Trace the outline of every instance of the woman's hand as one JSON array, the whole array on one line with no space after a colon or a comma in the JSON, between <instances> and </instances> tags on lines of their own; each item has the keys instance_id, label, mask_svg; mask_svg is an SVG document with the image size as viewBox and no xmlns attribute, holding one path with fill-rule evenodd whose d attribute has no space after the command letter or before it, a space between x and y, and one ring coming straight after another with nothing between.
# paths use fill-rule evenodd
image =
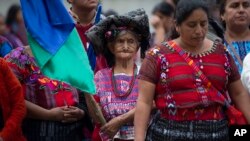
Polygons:
<instances>
[{"instance_id":1,"label":"woman's hand","mask_svg":"<svg viewBox=\"0 0 250 141\"><path fill-rule=\"evenodd\" d=\"M119 129L123 124L123 123L120 117L117 117L110 120L110 121L103 126L102 126L100 131L104 133L105 134L106 134L111 138L113 138L115 136Z\"/></svg>"},{"instance_id":2,"label":"woman's hand","mask_svg":"<svg viewBox=\"0 0 250 141\"><path fill-rule=\"evenodd\" d=\"M2 137L0 137L0 141L4 141Z\"/></svg>"},{"instance_id":3,"label":"woman's hand","mask_svg":"<svg viewBox=\"0 0 250 141\"><path fill-rule=\"evenodd\" d=\"M64 120L65 107L58 107L50 109L48 113L49 114L48 118L49 116L49 120L56 121L60 121Z\"/></svg>"},{"instance_id":4,"label":"woman's hand","mask_svg":"<svg viewBox=\"0 0 250 141\"><path fill-rule=\"evenodd\" d=\"M64 117L62 121L62 122L67 123L74 122L79 120L83 118L85 114L85 112L81 109L77 107L71 106L67 107L64 107L64 115L63 115Z\"/></svg>"}]
</instances>

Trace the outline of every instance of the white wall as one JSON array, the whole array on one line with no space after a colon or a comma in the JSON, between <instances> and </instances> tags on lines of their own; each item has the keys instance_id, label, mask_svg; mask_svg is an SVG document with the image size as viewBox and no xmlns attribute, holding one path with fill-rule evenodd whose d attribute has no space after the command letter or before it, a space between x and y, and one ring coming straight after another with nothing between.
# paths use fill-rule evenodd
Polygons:
<instances>
[{"instance_id":1,"label":"white wall","mask_svg":"<svg viewBox=\"0 0 250 141\"><path fill-rule=\"evenodd\" d=\"M145 8L147 15L148 13L150 17L151 11L154 5L163 0L102 0L103 4L103 9L104 11L111 8L118 12L120 14L126 13L127 12L131 10L133 10L139 8ZM5 15L7 11L7 10L11 4L15 3L19 3L19 0L0 0L0 13L1 13ZM66 4L66 0L62 0L65 2Z\"/></svg>"},{"instance_id":2,"label":"white wall","mask_svg":"<svg viewBox=\"0 0 250 141\"><path fill-rule=\"evenodd\" d=\"M116 11L120 14L122 14L128 12L128 11L140 8L144 8L145 9L147 14L151 15L151 11L154 6L154 5L163 0L103 0L103 9L104 11L110 8L114 9Z\"/></svg>"},{"instance_id":3,"label":"white wall","mask_svg":"<svg viewBox=\"0 0 250 141\"><path fill-rule=\"evenodd\" d=\"M7 11L10 6L11 5L15 3L19 4L19 0L0 0L0 13L4 15L5 15Z\"/></svg>"}]
</instances>

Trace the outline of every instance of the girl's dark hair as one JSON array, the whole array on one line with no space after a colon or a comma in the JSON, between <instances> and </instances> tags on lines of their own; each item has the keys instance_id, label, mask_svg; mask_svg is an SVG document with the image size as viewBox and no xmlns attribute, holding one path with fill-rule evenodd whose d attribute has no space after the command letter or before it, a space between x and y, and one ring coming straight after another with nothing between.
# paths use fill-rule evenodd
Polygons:
<instances>
[{"instance_id":1,"label":"girl's dark hair","mask_svg":"<svg viewBox=\"0 0 250 141\"><path fill-rule=\"evenodd\" d=\"M158 3L153 9L152 12L152 14L154 14L158 12L166 16L172 16L174 13L174 8L168 3L163 1L163 2Z\"/></svg>"},{"instance_id":2,"label":"girl's dark hair","mask_svg":"<svg viewBox=\"0 0 250 141\"><path fill-rule=\"evenodd\" d=\"M184 21L191 15L194 10L199 9L200 9L200 8L206 12L208 17L209 17L209 11L207 3L203 0L180 0L177 5L176 10L175 17L177 26L178 25L179 25Z\"/></svg>"},{"instance_id":3,"label":"girl's dark hair","mask_svg":"<svg viewBox=\"0 0 250 141\"><path fill-rule=\"evenodd\" d=\"M179 0L172 0L176 7L177 3L178 5Z\"/></svg>"},{"instance_id":4,"label":"girl's dark hair","mask_svg":"<svg viewBox=\"0 0 250 141\"><path fill-rule=\"evenodd\" d=\"M223 15L225 12L225 8L227 0L221 0L220 5L220 15Z\"/></svg>"},{"instance_id":5,"label":"girl's dark hair","mask_svg":"<svg viewBox=\"0 0 250 141\"><path fill-rule=\"evenodd\" d=\"M113 54L114 53L110 53L112 52L110 51L108 46L114 46L115 42L115 40L109 42L107 43L106 41L105 45L107 46L104 47L103 54L106 60L108 67L113 67L115 63L115 58Z\"/></svg>"},{"instance_id":6,"label":"girl's dark hair","mask_svg":"<svg viewBox=\"0 0 250 141\"><path fill-rule=\"evenodd\" d=\"M223 15L225 12L225 8L227 0L221 0L220 5L220 15ZM224 28L226 28L226 24L225 21L222 20L221 23Z\"/></svg>"},{"instance_id":7,"label":"girl's dark hair","mask_svg":"<svg viewBox=\"0 0 250 141\"><path fill-rule=\"evenodd\" d=\"M12 5L9 9L7 13L6 22L7 25L11 25L15 22L16 22L17 13L21 10L21 9L20 5L16 4Z\"/></svg>"}]
</instances>

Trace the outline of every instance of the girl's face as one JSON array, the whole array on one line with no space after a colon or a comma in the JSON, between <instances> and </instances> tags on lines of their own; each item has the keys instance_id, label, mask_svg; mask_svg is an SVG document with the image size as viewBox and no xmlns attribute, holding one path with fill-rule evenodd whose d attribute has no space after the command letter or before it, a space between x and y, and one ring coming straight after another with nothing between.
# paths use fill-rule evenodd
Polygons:
<instances>
[{"instance_id":1,"label":"girl's face","mask_svg":"<svg viewBox=\"0 0 250 141\"><path fill-rule=\"evenodd\" d=\"M17 23L23 23L22 11L20 9L17 13L16 18Z\"/></svg>"},{"instance_id":2,"label":"girl's face","mask_svg":"<svg viewBox=\"0 0 250 141\"><path fill-rule=\"evenodd\" d=\"M207 33L208 29L208 17L206 12L202 9L197 9L192 12L192 13L188 18L179 25L176 26L176 30L179 32L181 40L187 44L188 45L194 47L198 47L202 45Z\"/></svg>"},{"instance_id":3,"label":"girl's face","mask_svg":"<svg viewBox=\"0 0 250 141\"><path fill-rule=\"evenodd\" d=\"M170 31L171 31L174 26L174 22L173 15L169 16L168 16L161 14L163 13L157 12L154 14L156 15L161 19L161 23L162 22L166 33Z\"/></svg>"},{"instance_id":4,"label":"girl's face","mask_svg":"<svg viewBox=\"0 0 250 141\"><path fill-rule=\"evenodd\" d=\"M138 50L139 46L138 40L137 39L133 33L129 31L122 31L118 36L116 39L114 44L112 45L114 46L109 46L110 51L113 53L116 59L121 59L128 60L134 58Z\"/></svg>"},{"instance_id":5,"label":"girl's face","mask_svg":"<svg viewBox=\"0 0 250 141\"><path fill-rule=\"evenodd\" d=\"M248 27L250 24L250 0L227 0L225 4L225 11L222 15L221 17L223 21L225 21L227 26L236 27L240 27L244 26Z\"/></svg>"}]
</instances>

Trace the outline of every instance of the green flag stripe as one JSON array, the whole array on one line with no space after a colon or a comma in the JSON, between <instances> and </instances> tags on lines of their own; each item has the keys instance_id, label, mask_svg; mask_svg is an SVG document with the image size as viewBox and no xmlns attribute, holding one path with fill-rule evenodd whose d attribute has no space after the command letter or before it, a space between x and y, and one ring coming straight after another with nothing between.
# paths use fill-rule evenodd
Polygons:
<instances>
[{"instance_id":1,"label":"green flag stripe","mask_svg":"<svg viewBox=\"0 0 250 141\"><path fill-rule=\"evenodd\" d=\"M62 81L68 83L77 88L78 88L83 91L91 94L95 94L94 74L90 67L88 58L81 41L77 32L76 29L73 29L68 38L68 39L55 55L53 56L44 50L43 49L35 40L35 39L28 35L28 39L33 53L36 59L37 63L44 75L48 76L50 78Z\"/></svg>"}]
</instances>

